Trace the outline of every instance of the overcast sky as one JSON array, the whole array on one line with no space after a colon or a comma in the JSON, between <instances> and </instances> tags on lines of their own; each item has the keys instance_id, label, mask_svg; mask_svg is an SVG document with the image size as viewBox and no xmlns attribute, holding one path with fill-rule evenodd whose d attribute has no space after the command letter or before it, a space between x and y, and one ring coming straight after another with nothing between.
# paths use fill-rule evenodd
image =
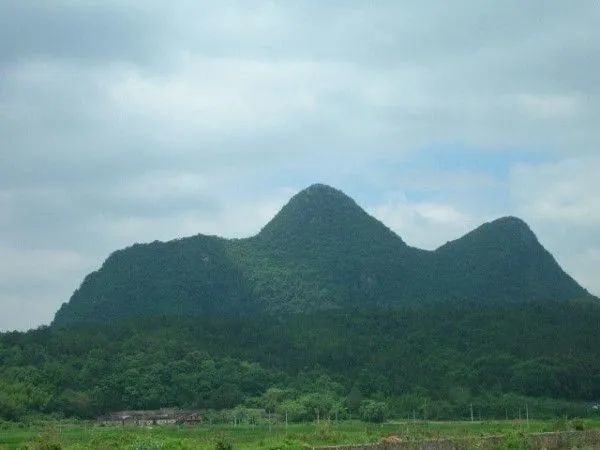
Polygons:
<instances>
[{"instance_id":1,"label":"overcast sky","mask_svg":"<svg viewBox=\"0 0 600 450\"><path fill-rule=\"evenodd\" d=\"M87 273L98 268L111 251L138 242L169 239L200 233L239 237L255 234L295 192L317 181L341 188L413 246L433 249L488 220L512 214L525 219L562 266L592 293L600 294L600 43L600 3L596 0L567 2L523 1L482 2L314 1L241 2L5 1L0 2L0 330L25 329L49 323L60 303L65 302Z\"/></svg>"}]
</instances>

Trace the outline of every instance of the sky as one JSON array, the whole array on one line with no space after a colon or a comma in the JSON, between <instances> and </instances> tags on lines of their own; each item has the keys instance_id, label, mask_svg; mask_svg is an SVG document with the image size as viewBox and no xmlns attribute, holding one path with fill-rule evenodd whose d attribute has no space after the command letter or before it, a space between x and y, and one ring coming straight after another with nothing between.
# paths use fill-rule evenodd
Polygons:
<instances>
[{"instance_id":1,"label":"sky","mask_svg":"<svg viewBox=\"0 0 600 450\"><path fill-rule=\"evenodd\" d=\"M600 81L599 1L560 2L509 0L500 2L460 1L215 1L24 1L0 1L0 330L23 330L49 323L60 304L67 301L87 273L97 269L112 251L139 242L170 239L199 233L241 238L255 234L294 193L317 181L340 188L414 247L433 249L489 220L510 214L523 218L567 272L592 293L600 295Z\"/></svg>"}]
</instances>

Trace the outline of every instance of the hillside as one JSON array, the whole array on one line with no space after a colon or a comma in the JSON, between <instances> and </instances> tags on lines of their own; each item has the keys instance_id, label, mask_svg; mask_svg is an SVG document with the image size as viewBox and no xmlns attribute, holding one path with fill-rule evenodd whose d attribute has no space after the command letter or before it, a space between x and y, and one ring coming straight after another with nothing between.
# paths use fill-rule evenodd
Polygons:
<instances>
[{"instance_id":1,"label":"hillside","mask_svg":"<svg viewBox=\"0 0 600 450\"><path fill-rule=\"evenodd\" d=\"M490 304L451 302L443 304L400 307L393 311L366 310L351 312L330 311L288 315L257 314L234 317L221 314L208 314L197 317L140 318L97 324L80 324L70 327L47 327L25 333L0 333L0 419L19 420L29 414L53 412L90 418L109 411L170 407L210 409L235 408L242 415L245 408L262 408L279 413L279 420L314 420L317 409L323 417L346 418L366 413L366 405L383 405L389 415L395 418L466 419L471 405L486 418L515 418L527 403L531 417L590 416L596 413L589 406L600 397L600 304L591 301Z\"/></svg>"},{"instance_id":2,"label":"hillside","mask_svg":"<svg viewBox=\"0 0 600 450\"><path fill-rule=\"evenodd\" d=\"M60 308L53 323L58 326L80 322L99 322L133 316L197 316L205 314L287 313L364 308L386 309L426 302L469 301L486 302L563 301L589 295L562 270L525 223L515 218L504 218L485 224L468 234L431 252L411 247L382 223L369 215L350 198L340 191L325 185L313 185L295 195L255 237L233 240L200 235L162 243L137 244L111 254L99 270L88 275L69 301Z\"/></svg>"}]
</instances>

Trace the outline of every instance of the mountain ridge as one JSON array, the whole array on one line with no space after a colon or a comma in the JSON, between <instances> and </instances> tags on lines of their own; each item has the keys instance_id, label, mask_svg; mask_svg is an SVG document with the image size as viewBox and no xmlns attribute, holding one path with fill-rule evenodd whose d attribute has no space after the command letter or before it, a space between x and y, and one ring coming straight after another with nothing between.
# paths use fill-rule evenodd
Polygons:
<instances>
[{"instance_id":1,"label":"mountain ridge","mask_svg":"<svg viewBox=\"0 0 600 450\"><path fill-rule=\"evenodd\" d=\"M519 302L530 300L562 301L590 295L566 274L524 221L511 215L489 222L431 252L407 245L400 236L365 211L351 198L339 190L323 184L314 184L296 194L255 236L242 239L228 239L200 234L170 241L134 245L112 253L98 270L88 275L67 303L63 304L53 320L54 325L111 320L115 318L143 315L200 315L210 313L292 312L297 313L319 310L357 308L390 308L411 303L460 300Z\"/></svg>"}]
</instances>

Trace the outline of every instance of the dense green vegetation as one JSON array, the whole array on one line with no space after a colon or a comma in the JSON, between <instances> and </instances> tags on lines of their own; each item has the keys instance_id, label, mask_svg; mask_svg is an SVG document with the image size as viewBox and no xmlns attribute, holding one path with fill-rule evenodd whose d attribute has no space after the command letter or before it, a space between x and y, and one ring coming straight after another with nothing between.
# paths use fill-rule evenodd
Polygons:
<instances>
[{"instance_id":1,"label":"dense green vegetation","mask_svg":"<svg viewBox=\"0 0 600 450\"><path fill-rule=\"evenodd\" d=\"M111 254L100 270L87 276L68 304L63 305L52 326L26 332L0 333L0 420L20 422L43 415L91 418L116 410L173 407L200 409L214 422L256 423L261 420L294 422L357 419L379 423L389 418L440 419L590 416L598 413L591 407L600 397L600 305L564 273L522 220L507 217L487 224L431 253L412 248L341 192L318 184L296 195L256 237L237 241L204 236L134 246Z\"/></svg>"},{"instance_id":2,"label":"dense green vegetation","mask_svg":"<svg viewBox=\"0 0 600 450\"><path fill-rule=\"evenodd\" d=\"M387 311L360 310L287 315L259 315L143 318L110 324L82 324L68 328L46 327L24 333L0 334L0 418L19 421L34 413L53 413L90 418L108 411L172 406L218 410L238 408L240 415L257 408L281 418L287 413L289 421L359 417L368 421L380 421L388 417L414 417L424 419L468 418L473 404L474 416L488 418L524 417L526 404L532 417L592 415L591 402L600 398L600 308L595 300L564 303L489 304L469 303L406 307Z\"/></svg>"},{"instance_id":3,"label":"dense green vegetation","mask_svg":"<svg viewBox=\"0 0 600 450\"><path fill-rule=\"evenodd\" d=\"M61 325L80 322L104 321L131 316L231 314L264 312L280 314L354 308L387 308L426 302L468 301L513 303L536 300L562 301L589 295L576 282L563 272L554 259L540 244L525 223L515 218L504 218L484 225L463 237L432 252L410 247L384 225L364 212L354 201L339 191L323 185L314 185L296 195L258 235L249 239L230 240L201 235L164 243L138 244L112 254L99 270L88 275L80 287L56 315L55 323Z\"/></svg>"}]
</instances>

